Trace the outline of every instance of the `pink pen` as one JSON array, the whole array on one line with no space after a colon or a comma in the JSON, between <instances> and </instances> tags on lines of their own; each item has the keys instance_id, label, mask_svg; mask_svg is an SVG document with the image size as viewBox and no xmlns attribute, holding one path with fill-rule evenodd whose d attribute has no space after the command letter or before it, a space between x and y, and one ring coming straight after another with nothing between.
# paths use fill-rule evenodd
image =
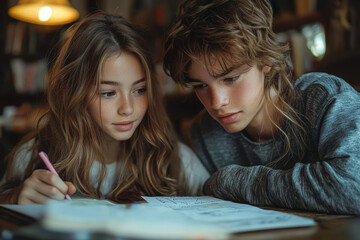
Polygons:
<instances>
[{"instance_id":1,"label":"pink pen","mask_svg":"<svg viewBox=\"0 0 360 240\"><path fill-rule=\"evenodd\" d=\"M40 153L39 151L39 155L45 164L46 166L50 171L58 176L58 174L49 160L47 154L45 152L41 151ZM71 200L70 196L67 193L65 197L65 198L69 200Z\"/></svg>"}]
</instances>

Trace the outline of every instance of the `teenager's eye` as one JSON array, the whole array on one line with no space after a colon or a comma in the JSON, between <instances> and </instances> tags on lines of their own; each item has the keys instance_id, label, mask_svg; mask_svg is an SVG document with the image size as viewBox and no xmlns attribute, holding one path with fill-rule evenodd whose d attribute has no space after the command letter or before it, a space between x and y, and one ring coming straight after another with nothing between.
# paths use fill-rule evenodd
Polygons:
<instances>
[{"instance_id":1,"label":"teenager's eye","mask_svg":"<svg viewBox=\"0 0 360 240\"><path fill-rule=\"evenodd\" d=\"M115 95L115 92L113 91L107 91L105 92L101 92L102 97L103 97L107 98Z\"/></svg>"},{"instance_id":2,"label":"teenager's eye","mask_svg":"<svg viewBox=\"0 0 360 240\"><path fill-rule=\"evenodd\" d=\"M198 84L191 84L192 88L196 89L194 90L199 90L204 88L208 86L206 85L208 84L202 83Z\"/></svg>"},{"instance_id":3,"label":"teenager's eye","mask_svg":"<svg viewBox=\"0 0 360 240\"><path fill-rule=\"evenodd\" d=\"M139 94L144 94L147 90L147 88L146 87L142 87L137 89L133 92L135 93L141 95Z\"/></svg>"},{"instance_id":4,"label":"teenager's eye","mask_svg":"<svg viewBox=\"0 0 360 240\"><path fill-rule=\"evenodd\" d=\"M226 78L225 77L224 82L230 82L230 83L235 81L239 79L241 77L239 76L236 76L232 77Z\"/></svg>"}]
</instances>

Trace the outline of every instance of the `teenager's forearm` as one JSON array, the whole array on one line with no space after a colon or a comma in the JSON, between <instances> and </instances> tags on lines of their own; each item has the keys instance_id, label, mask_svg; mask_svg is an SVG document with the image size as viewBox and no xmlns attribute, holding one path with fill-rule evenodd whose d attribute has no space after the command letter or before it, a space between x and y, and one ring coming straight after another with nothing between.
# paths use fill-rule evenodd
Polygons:
<instances>
[{"instance_id":1,"label":"teenager's forearm","mask_svg":"<svg viewBox=\"0 0 360 240\"><path fill-rule=\"evenodd\" d=\"M265 206L274 206L312 211L343 214L360 214L360 186L354 178L347 178L338 174L330 175L324 171L334 171L330 166L302 165L298 164L294 169L288 170L275 170L263 166L243 167L235 165L231 165L224 168L215 173L205 184L205 193L217 197L239 202L244 202L256 205Z\"/></svg>"}]
</instances>

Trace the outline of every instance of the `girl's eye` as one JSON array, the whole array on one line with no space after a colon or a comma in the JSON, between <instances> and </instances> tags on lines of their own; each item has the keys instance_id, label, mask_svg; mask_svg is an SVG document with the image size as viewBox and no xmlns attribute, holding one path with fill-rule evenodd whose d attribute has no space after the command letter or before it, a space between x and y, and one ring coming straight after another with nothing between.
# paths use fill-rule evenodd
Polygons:
<instances>
[{"instance_id":1,"label":"girl's eye","mask_svg":"<svg viewBox=\"0 0 360 240\"><path fill-rule=\"evenodd\" d=\"M204 88L208 85L204 83L199 83L201 84L191 84L192 88L196 89L194 90L199 90Z\"/></svg>"},{"instance_id":2,"label":"girl's eye","mask_svg":"<svg viewBox=\"0 0 360 240\"><path fill-rule=\"evenodd\" d=\"M141 87L137 89L133 92L140 95L145 93L147 90L147 88L145 87Z\"/></svg>"},{"instance_id":3,"label":"girl's eye","mask_svg":"<svg viewBox=\"0 0 360 240\"><path fill-rule=\"evenodd\" d=\"M107 98L115 95L115 92L113 91L107 91L105 92L101 92L102 97L103 97Z\"/></svg>"}]
</instances>

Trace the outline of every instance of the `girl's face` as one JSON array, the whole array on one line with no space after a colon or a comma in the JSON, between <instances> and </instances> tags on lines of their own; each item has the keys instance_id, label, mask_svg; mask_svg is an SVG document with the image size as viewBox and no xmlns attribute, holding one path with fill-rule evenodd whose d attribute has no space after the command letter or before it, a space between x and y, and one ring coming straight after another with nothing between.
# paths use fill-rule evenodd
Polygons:
<instances>
[{"instance_id":1,"label":"girl's face","mask_svg":"<svg viewBox=\"0 0 360 240\"><path fill-rule=\"evenodd\" d=\"M227 132L236 132L241 131L247 128L252 129L262 125L262 121L264 121L264 116L265 112L264 107L264 74L271 69L267 66L260 70L257 66L242 65L231 68L229 72L223 72L219 63L212 66L212 71L216 76L212 76L205 67L204 58L202 60L197 62L194 61L190 67L189 72L190 83L193 87L198 97L208 112L216 121L220 123Z\"/></svg>"},{"instance_id":2,"label":"girl's face","mask_svg":"<svg viewBox=\"0 0 360 240\"><path fill-rule=\"evenodd\" d=\"M113 139L118 141L129 140L142 120L148 108L148 103L145 73L139 61L134 55L124 52L119 55L112 56L105 61L102 70L100 91L95 98L90 101L89 108L89 112L93 119L104 132Z\"/></svg>"}]
</instances>

